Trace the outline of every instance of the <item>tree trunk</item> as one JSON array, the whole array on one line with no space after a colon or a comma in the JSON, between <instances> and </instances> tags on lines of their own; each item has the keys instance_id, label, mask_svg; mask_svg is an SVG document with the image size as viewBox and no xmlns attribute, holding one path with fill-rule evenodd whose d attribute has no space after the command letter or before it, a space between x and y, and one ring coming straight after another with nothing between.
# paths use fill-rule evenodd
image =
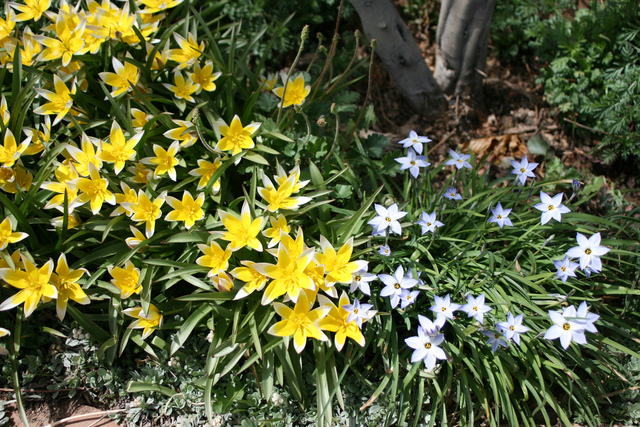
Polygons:
<instances>
[{"instance_id":1,"label":"tree trunk","mask_svg":"<svg viewBox=\"0 0 640 427\"><path fill-rule=\"evenodd\" d=\"M463 96L470 95L477 99L481 96L482 82L482 73L485 69L491 20L496 0L442 0L436 38L436 62L434 75L444 93Z\"/></svg>"},{"instance_id":2,"label":"tree trunk","mask_svg":"<svg viewBox=\"0 0 640 427\"><path fill-rule=\"evenodd\" d=\"M391 0L350 0L360 17L367 38L377 40L376 52L389 74L394 84L415 112L425 116L437 116L442 112L446 104L442 91L427 66L418 46L408 28L397 12Z\"/></svg>"}]
</instances>

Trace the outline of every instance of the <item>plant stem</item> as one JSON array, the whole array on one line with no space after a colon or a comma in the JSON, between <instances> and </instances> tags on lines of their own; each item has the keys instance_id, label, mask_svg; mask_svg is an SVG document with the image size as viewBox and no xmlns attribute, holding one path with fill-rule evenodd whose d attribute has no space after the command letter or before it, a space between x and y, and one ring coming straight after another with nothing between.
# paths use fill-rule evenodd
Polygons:
<instances>
[{"instance_id":1,"label":"plant stem","mask_svg":"<svg viewBox=\"0 0 640 427\"><path fill-rule=\"evenodd\" d=\"M307 129L307 134L305 139L303 142L303 146L307 144L310 139L311 135L311 128L310 123L308 117L303 111L301 107L297 106L295 106L295 110L298 114L302 115L305 121Z\"/></svg>"},{"instance_id":2,"label":"plant stem","mask_svg":"<svg viewBox=\"0 0 640 427\"><path fill-rule=\"evenodd\" d=\"M340 19L341 17L344 1L345 0L341 0L340 4L337 18L336 25L332 42L326 61L320 76L312 86L313 92L310 99L314 99L319 86L331 63L335 54L337 42L339 37L338 32Z\"/></svg>"},{"instance_id":3,"label":"plant stem","mask_svg":"<svg viewBox=\"0 0 640 427\"><path fill-rule=\"evenodd\" d=\"M360 34L359 30L355 30L355 46L354 53L351 60L349 64L345 70L335 82L321 95L320 100L322 100L325 94L329 93L337 87L337 86L344 78L350 70L355 62L357 58L360 38Z\"/></svg>"},{"instance_id":4,"label":"plant stem","mask_svg":"<svg viewBox=\"0 0 640 427\"><path fill-rule=\"evenodd\" d=\"M370 44L371 48L371 54L368 73L368 79L367 90L360 113L357 120L354 125L352 130L348 134L347 139L347 143L350 142L351 138L356 131L361 120L364 114L370 94L371 89L372 77L372 69L374 61L374 55L377 44L376 40L372 39Z\"/></svg>"},{"instance_id":5,"label":"plant stem","mask_svg":"<svg viewBox=\"0 0 640 427\"><path fill-rule=\"evenodd\" d=\"M335 103L331 105L331 111L334 115L336 120L336 129L334 139L334 141L330 150L323 161L323 162L329 159L329 158L338 144L338 140L340 127L339 116L335 108Z\"/></svg>"},{"instance_id":6,"label":"plant stem","mask_svg":"<svg viewBox=\"0 0 640 427\"><path fill-rule=\"evenodd\" d=\"M16 357L20 349L21 326L23 310L21 306L18 306L16 313L16 322L12 341L12 345L8 345L9 359L12 373L12 377L18 410L22 421L26 427L29 427L29 422L24 408L20 386L19 372Z\"/></svg>"}]
</instances>

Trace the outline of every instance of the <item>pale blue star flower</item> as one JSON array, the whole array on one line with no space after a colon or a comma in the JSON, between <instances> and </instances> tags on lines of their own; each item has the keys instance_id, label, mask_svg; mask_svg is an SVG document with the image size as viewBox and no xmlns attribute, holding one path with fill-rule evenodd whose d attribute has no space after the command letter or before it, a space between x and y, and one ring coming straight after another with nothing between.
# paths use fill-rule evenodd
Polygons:
<instances>
[{"instance_id":1,"label":"pale blue star flower","mask_svg":"<svg viewBox=\"0 0 640 427\"><path fill-rule=\"evenodd\" d=\"M429 308L436 314L436 322L441 322L443 325L446 321L446 319L453 319L454 315L453 313L461 307L461 304L451 303L450 295L448 294L443 298L438 296L434 296L434 305Z\"/></svg>"},{"instance_id":2,"label":"pale blue star flower","mask_svg":"<svg viewBox=\"0 0 640 427\"><path fill-rule=\"evenodd\" d=\"M399 211L397 204L394 203L388 208L378 204L373 205L378 215L368 222L368 225L371 225L376 233L380 233L388 228L389 228L391 232L401 235L402 231L401 226L398 220L408 214L404 211Z\"/></svg>"},{"instance_id":3,"label":"pale blue star flower","mask_svg":"<svg viewBox=\"0 0 640 427\"><path fill-rule=\"evenodd\" d=\"M468 317L472 317L481 324L483 324L484 318L484 314L492 310L492 308L485 304L485 295L484 293L476 297L469 295L467 297L467 304L464 305L459 309L467 313Z\"/></svg>"},{"instance_id":4,"label":"pale blue star flower","mask_svg":"<svg viewBox=\"0 0 640 427\"><path fill-rule=\"evenodd\" d=\"M347 318L347 323L355 321L359 328L362 328L362 323L372 318L377 312L376 310L372 310L373 306L372 304L361 304L357 298L355 298L353 304L348 304L341 306L350 314Z\"/></svg>"},{"instance_id":5,"label":"pale blue star flower","mask_svg":"<svg viewBox=\"0 0 640 427\"><path fill-rule=\"evenodd\" d=\"M369 283L378 277L374 274L367 272L368 268L368 264L361 269L353 273L352 274L352 280L350 284L350 292L353 293L359 288L363 294L370 295L370 288Z\"/></svg>"},{"instance_id":6,"label":"pale blue star flower","mask_svg":"<svg viewBox=\"0 0 640 427\"><path fill-rule=\"evenodd\" d=\"M512 313L509 312L507 321L497 323L496 328L499 332L503 333L507 340L513 339L516 344L520 345L520 335L529 331L529 328L523 325L522 324L523 318L523 314L514 317Z\"/></svg>"},{"instance_id":7,"label":"pale blue star flower","mask_svg":"<svg viewBox=\"0 0 640 427\"><path fill-rule=\"evenodd\" d=\"M544 339L553 340L559 338L562 346L565 350L569 347L572 341L581 344L588 344L585 335L585 324L577 319L577 313L574 306L569 306L563 310L563 313L553 311L549 311L548 314L554 325L550 327L544 335Z\"/></svg>"},{"instance_id":8,"label":"pale blue star flower","mask_svg":"<svg viewBox=\"0 0 640 427\"><path fill-rule=\"evenodd\" d=\"M538 166L538 163L529 163L527 157L525 157L519 162L515 160L511 160L511 164L514 168L512 172L517 175L516 179L518 179L523 186L525 184L527 177L535 178L535 174L533 173L533 169Z\"/></svg>"},{"instance_id":9,"label":"pale blue star flower","mask_svg":"<svg viewBox=\"0 0 640 427\"><path fill-rule=\"evenodd\" d=\"M444 225L444 224L436 219L436 213L435 211L429 214L425 212L421 212L421 218L416 223L421 226L422 232L422 236L428 232L435 232L435 229Z\"/></svg>"},{"instance_id":10,"label":"pale blue star flower","mask_svg":"<svg viewBox=\"0 0 640 427\"><path fill-rule=\"evenodd\" d=\"M589 307L585 301L583 301L578 308L576 312L576 321L583 323L585 330L594 333L598 333L597 329L593 323L598 320L600 316L594 313L588 313ZM566 308L562 309L565 310L563 314L566 318L567 315Z\"/></svg>"},{"instance_id":11,"label":"pale blue star flower","mask_svg":"<svg viewBox=\"0 0 640 427\"><path fill-rule=\"evenodd\" d=\"M600 245L601 239L600 233L597 233L588 238L580 233L577 233L577 242L579 246L569 249L566 254L570 257L579 258L580 268L586 273L588 267L589 273L593 272L597 273L601 271L602 267L600 256L608 253L610 249Z\"/></svg>"},{"instance_id":12,"label":"pale blue star flower","mask_svg":"<svg viewBox=\"0 0 640 427\"><path fill-rule=\"evenodd\" d=\"M379 254L383 255L384 256L389 256L391 255L391 251L389 246L387 245L381 245L378 250Z\"/></svg>"},{"instance_id":13,"label":"pale blue star flower","mask_svg":"<svg viewBox=\"0 0 640 427\"><path fill-rule=\"evenodd\" d=\"M576 270L580 264L571 261L566 254L562 260L555 260L553 261L556 268L557 268L556 277L560 279L565 283L569 277L576 277L575 269Z\"/></svg>"},{"instance_id":14,"label":"pale blue star flower","mask_svg":"<svg viewBox=\"0 0 640 427\"><path fill-rule=\"evenodd\" d=\"M427 143L432 141L428 137L420 136L413 130L410 133L409 138L404 139L399 142L399 144L402 144L404 148L413 148L418 154L422 154L423 150L423 143Z\"/></svg>"},{"instance_id":15,"label":"pale blue star flower","mask_svg":"<svg viewBox=\"0 0 640 427\"><path fill-rule=\"evenodd\" d=\"M434 336L429 335L425 329L419 326L418 331L418 336L409 337L405 339L405 343L411 348L414 349L411 359L411 363L415 363L421 360L423 361L428 371L434 370L438 360L446 360L446 354L443 349L439 346L444 340L444 334L438 334Z\"/></svg>"},{"instance_id":16,"label":"pale blue star flower","mask_svg":"<svg viewBox=\"0 0 640 427\"><path fill-rule=\"evenodd\" d=\"M446 198L450 200L461 200L462 196L461 195L457 193L457 191L454 187L450 187L445 191L444 196Z\"/></svg>"},{"instance_id":17,"label":"pale blue star flower","mask_svg":"<svg viewBox=\"0 0 640 427\"><path fill-rule=\"evenodd\" d=\"M433 322L426 317L422 315L418 315L418 319L420 324L419 328L423 329L427 335L431 336L435 336L439 334L441 329L445 324L437 322Z\"/></svg>"},{"instance_id":18,"label":"pale blue star flower","mask_svg":"<svg viewBox=\"0 0 640 427\"><path fill-rule=\"evenodd\" d=\"M542 212L541 219L541 224L543 225L550 221L552 218L561 223L561 214L570 212L570 209L561 204L563 193L559 193L552 198L547 194L541 191L540 196L541 203L536 204L534 208Z\"/></svg>"},{"instance_id":19,"label":"pale blue star flower","mask_svg":"<svg viewBox=\"0 0 640 427\"><path fill-rule=\"evenodd\" d=\"M450 154L452 158L445 163L445 165L455 165L457 169L466 168L472 169L471 164L467 161L471 156L467 154L460 154L450 149Z\"/></svg>"},{"instance_id":20,"label":"pale blue star flower","mask_svg":"<svg viewBox=\"0 0 640 427\"><path fill-rule=\"evenodd\" d=\"M494 331L483 330L481 333L488 337L487 344L490 344L492 347L492 351L495 352L499 346L506 348L508 347L507 342L504 338L502 334Z\"/></svg>"},{"instance_id":21,"label":"pale blue star flower","mask_svg":"<svg viewBox=\"0 0 640 427\"><path fill-rule=\"evenodd\" d=\"M379 278L386 286L381 290L380 295L384 297L389 297L392 308L394 308L400 303L400 295L403 289L409 289L413 287L417 284L417 280L411 278L407 278L404 274L404 268L400 265L395 271L394 275L383 274L379 274Z\"/></svg>"},{"instance_id":22,"label":"pale blue star flower","mask_svg":"<svg viewBox=\"0 0 640 427\"><path fill-rule=\"evenodd\" d=\"M395 161L401 164L400 170L410 169L409 170L414 179L418 177L421 168L427 167L431 164L426 161L426 156L417 156L415 151L410 147L408 151L406 157L395 158Z\"/></svg>"},{"instance_id":23,"label":"pale blue star flower","mask_svg":"<svg viewBox=\"0 0 640 427\"><path fill-rule=\"evenodd\" d=\"M416 271L415 274L415 279L417 280L417 284L420 285L424 285L424 281L420 278L422 271ZM414 278L414 270L411 268L409 268L405 274L407 278Z\"/></svg>"},{"instance_id":24,"label":"pale blue star flower","mask_svg":"<svg viewBox=\"0 0 640 427\"><path fill-rule=\"evenodd\" d=\"M502 230L504 225L511 226L513 225L511 221L508 217L512 209L503 209L499 201L495 209L491 209L493 216L487 221L497 223Z\"/></svg>"},{"instance_id":25,"label":"pale blue star flower","mask_svg":"<svg viewBox=\"0 0 640 427\"><path fill-rule=\"evenodd\" d=\"M406 289L402 289L400 295L399 294L401 308L403 309L414 303L416 299L419 294L418 290L415 291L411 291Z\"/></svg>"}]
</instances>

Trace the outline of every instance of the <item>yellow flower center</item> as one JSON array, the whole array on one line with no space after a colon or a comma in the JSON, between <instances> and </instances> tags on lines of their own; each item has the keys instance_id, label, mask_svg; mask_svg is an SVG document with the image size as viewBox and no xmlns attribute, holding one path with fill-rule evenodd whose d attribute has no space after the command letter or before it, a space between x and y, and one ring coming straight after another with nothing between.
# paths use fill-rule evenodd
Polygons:
<instances>
[{"instance_id":1,"label":"yellow flower center","mask_svg":"<svg viewBox=\"0 0 640 427\"><path fill-rule=\"evenodd\" d=\"M147 220L154 219L157 217L158 210L159 210L154 204L150 203L148 204L142 208L142 212L144 216Z\"/></svg>"},{"instance_id":2,"label":"yellow flower center","mask_svg":"<svg viewBox=\"0 0 640 427\"><path fill-rule=\"evenodd\" d=\"M554 210L555 207L553 205L549 205L548 208L549 211Z\"/></svg>"},{"instance_id":3,"label":"yellow flower center","mask_svg":"<svg viewBox=\"0 0 640 427\"><path fill-rule=\"evenodd\" d=\"M239 133L229 136L233 145L239 147L243 147L245 142L245 138L242 133Z\"/></svg>"},{"instance_id":4,"label":"yellow flower center","mask_svg":"<svg viewBox=\"0 0 640 427\"><path fill-rule=\"evenodd\" d=\"M521 173L525 173L526 169L525 168L521 168L520 171Z\"/></svg>"},{"instance_id":5,"label":"yellow flower center","mask_svg":"<svg viewBox=\"0 0 640 427\"><path fill-rule=\"evenodd\" d=\"M498 220L502 219L502 217L503 216L499 215L497 217Z\"/></svg>"},{"instance_id":6,"label":"yellow flower center","mask_svg":"<svg viewBox=\"0 0 640 427\"><path fill-rule=\"evenodd\" d=\"M510 326L509 329L513 331L515 330L515 327L514 326Z\"/></svg>"},{"instance_id":7,"label":"yellow flower center","mask_svg":"<svg viewBox=\"0 0 640 427\"><path fill-rule=\"evenodd\" d=\"M87 193L88 193L94 196L102 196L104 197L107 193L106 189L106 185L102 179L101 179L97 181L91 181L91 183L87 189Z\"/></svg>"},{"instance_id":8,"label":"yellow flower center","mask_svg":"<svg viewBox=\"0 0 640 427\"><path fill-rule=\"evenodd\" d=\"M426 343L425 345L425 349L429 349L431 348L431 344L430 343Z\"/></svg>"},{"instance_id":9,"label":"yellow flower center","mask_svg":"<svg viewBox=\"0 0 640 427\"><path fill-rule=\"evenodd\" d=\"M586 249L585 252L586 255L590 255L592 253L591 249Z\"/></svg>"},{"instance_id":10,"label":"yellow flower center","mask_svg":"<svg viewBox=\"0 0 640 427\"><path fill-rule=\"evenodd\" d=\"M401 287L399 283L396 283L394 286L395 289L400 289Z\"/></svg>"},{"instance_id":11,"label":"yellow flower center","mask_svg":"<svg viewBox=\"0 0 640 427\"><path fill-rule=\"evenodd\" d=\"M123 288L128 289L135 289L138 285L138 280L135 278L131 276L129 276L123 280Z\"/></svg>"},{"instance_id":12,"label":"yellow flower center","mask_svg":"<svg viewBox=\"0 0 640 427\"><path fill-rule=\"evenodd\" d=\"M306 97L304 85L299 87L296 85L288 85L287 90L285 95L286 99L286 104L291 105L301 105L304 101Z\"/></svg>"},{"instance_id":13,"label":"yellow flower center","mask_svg":"<svg viewBox=\"0 0 640 427\"><path fill-rule=\"evenodd\" d=\"M568 323L564 323L563 328L565 330L570 330L570 324Z\"/></svg>"}]
</instances>

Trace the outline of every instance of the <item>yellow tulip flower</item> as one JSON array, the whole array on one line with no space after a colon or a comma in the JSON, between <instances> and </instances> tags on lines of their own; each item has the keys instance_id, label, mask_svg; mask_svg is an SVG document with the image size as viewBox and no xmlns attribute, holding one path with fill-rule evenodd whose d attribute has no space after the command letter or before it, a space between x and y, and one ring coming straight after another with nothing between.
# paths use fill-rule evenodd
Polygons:
<instances>
[{"instance_id":1,"label":"yellow tulip flower","mask_svg":"<svg viewBox=\"0 0 640 427\"><path fill-rule=\"evenodd\" d=\"M142 291L142 286L140 283L140 270L136 268L129 259L125 264L125 268L110 266L107 268L112 277L111 283L117 287L121 292L121 298L125 299L134 294L138 294Z\"/></svg>"},{"instance_id":2,"label":"yellow tulip flower","mask_svg":"<svg viewBox=\"0 0 640 427\"><path fill-rule=\"evenodd\" d=\"M143 164L156 166L154 172L154 177L157 177L166 173L167 173L172 180L176 182L176 172L175 167L180 161L175 157L180 149L179 141L174 141L166 151L164 148L156 144L153 145L153 150L156 156L154 157L147 157L140 160Z\"/></svg>"},{"instance_id":3,"label":"yellow tulip flower","mask_svg":"<svg viewBox=\"0 0 640 427\"><path fill-rule=\"evenodd\" d=\"M0 278L12 286L21 290L18 293L4 301L0 306L0 311L10 309L24 303L24 314L25 318L31 315L40 301L44 297L51 299L57 298L58 294L56 287L49 282L53 271L53 261L49 260L45 265L38 269L32 262L22 255L25 271L20 269L16 270L9 268L0 268Z\"/></svg>"},{"instance_id":4,"label":"yellow tulip flower","mask_svg":"<svg viewBox=\"0 0 640 427\"><path fill-rule=\"evenodd\" d=\"M305 86L304 77L300 73L293 82L291 79L286 86L286 93L284 87L279 87L272 90L279 98L283 99L283 91L284 93L284 100L280 102L279 107L282 103L283 108L293 105L302 105L310 92L310 86Z\"/></svg>"},{"instance_id":5,"label":"yellow tulip flower","mask_svg":"<svg viewBox=\"0 0 640 427\"><path fill-rule=\"evenodd\" d=\"M55 93L44 89L37 88L35 89L38 94L50 101L32 111L36 114L49 115L55 114L56 117L53 123L54 126L64 118L73 106L73 101L70 95L75 95L76 91L75 80L71 82L71 88L69 89L61 79L55 73L53 76Z\"/></svg>"},{"instance_id":6,"label":"yellow tulip flower","mask_svg":"<svg viewBox=\"0 0 640 427\"><path fill-rule=\"evenodd\" d=\"M200 190L206 187L209 181L215 172L222 164L221 160L218 157L213 163L207 161L203 159L198 159L198 165L199 167L189 172L189 175L201 177L198 183L197 189ZM213 194L217 193L220 189L220 180L218 180L212 185L212 190Z\"/></svg>"},{"instance_id":7,"label":"yellow tulip flower","mask_svg":"<svg viewBox=\"0 0 640 427\"><path fill-rule=\"evenodd\" d=\"M325 307L329 307L328 315L320 320L318 324L320 328L331 332L335 332L335 336L334 340L337 350L341 351L347 338L351 338L362 347L365 343L365 339L355 319L350 322L347 320L350 314L343 306L350 304L349 299L344 291L339 300L339 306L337 307L327 298L321 295L319 297L319 303Z\"/></svg>"},{"instance_id":8,"label":"yellow tulip flower","mask_svg":"<svg viewBox=\"0 0 640 427\"><path fill-rule=\"evenodd\" d=\"M131 215L132 220L147 224L146 225L145 234L149 239L154 233L156 220L161 217L162 213L160 208L164 204L166 193L162 193L152 202L146 194L141 190L138 191L138 203L133 203L125 202L121 204Z\"/></svg>"},{"instance_id":9,"label":"yellow tulip flower","mask_svg":"<svg viewBox=\"0 0 640 427\"><path fill-rule=\"evenodd\" d=\"M229 247L231 251L235 251L247 246L259 252L263 250L261 242L256 238L260 232L263 222L263 218L257 218L252 221L249 206L245 199L242 207L241 214L239 219L235 216L227 212L220 210L219 215L223 224L227 231L221 238L230 242Z\"/></svg>"},{"instance_id":10,"label":"yellow tulip flower","mask_svg":"<svg viewBox=\"0 0 640 427\"><path fill-rule=\"evenodd\" d=\"M97 168L91 163L89 163L89 172L90 178L78 178L75 182L76 188L82 192L78 197L78 202L82 204L89 202L91 210L94 215L98 214L104 202L115 205L116 199L113 193L108 190L108 180L100 176Z\"/></svg>"},{"instance_id":11,"label":"yellow tulip flower","mask_svg":"<svg viewBox=\"0 0 640 427\"><path fill-rule=\"evenodd\" d=\"M352 273L367 267L367 261L356 261L350 262L350 258L353 250L353 237L348 240L340 249L337 253L329 241L324 236L320 236L320 242L323 253L316 254L316 261L320 264L324 265L327 275L326 279L330 283L350 283L352 280Z\"/></svg>"},{"instance_id":12,"label":"yellow tulip flower","mask_svg":"<svg viewBox=\"0 0 640 427\"><path fill-rule=\"evenodd\" d=\"M10 6L20 12L21 12L13 18L18 22L32 20L37 21L41 18L42 14L48 10L50 6L51 0L25 0L25 5L13 2L9 2L9 6Z\"/></svg>"},{"instance_id":13,"label":"yellow tulip flower","mask_svg":"<svg viewBox=\"0 0 640 427\"><path fill-rule=\"evenodd\" d=\"M229 265L229 259L231 255L231 251L228 247L223 250L217 242L213 241L208 245L200 244L196 245L204 255L195 260L197 264L211 269L208 274L209 277L213 277L226 270Z\"/></svg>"},{"instance_id":14,"label":"yellow tulip flower","mask_svg":"<svg viewBox=\"0 0 640 427\"><path fill-rule=\"evenodd\" d=\"M202 208L204 201L204 193L198 194L197 198L193 199L192 195L188 191L184 191L183 196L181 201L173 197L169 196L166 197L166 201L174 210L169 213L165 218L166 221L181 221L185 223L185 227L189 229L193 226L195 222L204 218L204 212Z\"/></svg>"},{"instance_id":15,"label":"yellow tulip flower","mask_svg":"<svg viewBox=\"0 0 640 427\"><path fill-rule=\"evenodd\" d=\"M114 57L112 59L112 63L115 73L109 72L103 72L99 73L100 78L114 89L111 93L111 97L116 97L124 93L133 91L133 86L137 85L140 73L139 69L134 65L126 60L124 64Z\"/></svg>"},{"instance_id":16,"label":"yellow tulip flower","mask_svg":"<svg viewBox=\"0 0 640 427\"><path fill-rule=\"evenodd\" d=\"M257 263L253 266L259 273L273 279L268 285L262 299L262 305L266 305L286 293L293 302L297 301L302 289L315 289L315 285L312 279L305 273L305 269L312 260L315 250L314 248L307 249L298 257L294 258L290 256L284 245L281 243L278 250L277 264L261 263Z\"/></svg>"},{"instance_id":17,"label":"yellow tulip flower","mask_svg":"<svg viewBox=\"0 0 640 427\"><path fill-rule=\"evenodd\" d=\"M98 155L98 158L109 163L114 163L114 170L117 175L123 168L126 161L134 159L136 154L134 148L143 136L144 131L137 133L127 141L125 143L125 137L119 125L114 120L110 133L110 139L109 143L101 143L101 151Z\"/></svg>"},{"instance_id":18,"label":"yellow tulip flower","mask_svg":"<svg viewBox=\"0 0 640 427\"><path fill-rule=\"evenodd\" d=\"M23 232L14 232L12 228L11 223L9 218L5 218L0 224L0 250L4 250L10 244L18 242L28 237L28 234Z\"/></svg>"},{"instance_id":19,"label":"yellow tulip flower","mask_svg":"<svg viewBox=\"0 0 640 427\"><path fill-rule=\"evenodd\" d=\"M128 316L136 318L136 320L132 322L129 328L136 329L143 329L142 339L146 339L153 331L162 327L163 321L163 316L154 304L149 304L148 313L144 312L142 307L131 308L123 310L123 313Z\"/></svg>"},{"instance_id":20,"label":"yellow tulip flower","mask_svg":"<svg viewBox=\"0 0 640 427\"><path fill-rule=\"evenodd\" d=\"M263 289L269 279L257 271L254 267L255 262L251 261L239 261L244 267L237 267L230 272L235 278L246 283L238 292L234 298L234 300L246 297L255 291L259 291Z\"/></svg>"},{"instance_id":21,"label":"yellow tulip flower","mask_svg":"<svg viewBox=\"0 0 640 427\"><path fill-rule=\"evenodd\" d=\"M223 137L217 144L216 149L220 151L225 151L232 150L232 155L238 154L244 149L249 149L255 146L252 135L256 133L260 126L260 123L252 123L249 125L243 127L239 117L235 115L230 125L228 125L224 122L220 123L219 130Z\"/></svg>"},{"instance_id":22,"label":"yellow tulip flower","mask_svg":"<svg viewBox=\"0 0 640 427\"><path fill-rule=\"evenodd\" d=\"M319 321L326 316L331 307L322 306L310 311L310 303L305 292L302 292L295 305L294 310L281 303L274 303L274 309L283 319L272 326L268 331L269 334L282 337L293 335L294 347L299 354L305 348L307 338L312 338L328 342L328 338L319 327Z\"/></svg>"},{"instance_id":23,"label":"yellow tulip flower","mask_svg":"<svg viewBox=\"0 0 640 427\"><path fill-rule=\"evenodd\" d=\"M58 292L58 297L56 300L56 309L58 318L62 321L65 317L68 300L71 299L77 303L85 305L90 303L90 299L77 282L85 273L89 275L88 271L83 268L74 270L70 270L64 253L61 253L59 257L55 271L52 275L51 279Z\"/></svg>"}]
</instances>

